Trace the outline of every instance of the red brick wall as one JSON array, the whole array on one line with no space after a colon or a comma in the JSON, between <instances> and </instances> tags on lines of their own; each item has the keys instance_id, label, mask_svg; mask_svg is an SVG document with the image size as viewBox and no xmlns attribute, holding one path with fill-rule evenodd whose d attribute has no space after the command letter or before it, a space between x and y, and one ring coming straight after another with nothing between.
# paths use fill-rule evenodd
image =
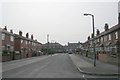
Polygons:
<instances>
[{"instance_id":1,"label":"red brick wall","mask_svg":"<svg viewBox=\"0 0 120 80\"><path fill-rule=\"evenodd\" d=\"M21 43L20 39L15 39L15 50L20 50L21 48Z\"/></svg>"},{"instance_id":2,"label":"red brick wall","mask_svg":"<svg viewBox=\"0 0 120 80\"><path fill-rule=\"evenodd\" d=\"M100 61L107 62L108 58L107 54L98 54L98 58Z\"/></svg>"},{"instance_id":3,"label":"red brick wall","mask_svg":"<svg viewBox=\"0 0 120 80\"><path fill-rule=\"evenodd\" d=\"M10 41L10 34L5 34L5 40L2 40L2 45L4 45L8 44L13 46L14 48L14 41Z\"/></svg>"}]
</instances>

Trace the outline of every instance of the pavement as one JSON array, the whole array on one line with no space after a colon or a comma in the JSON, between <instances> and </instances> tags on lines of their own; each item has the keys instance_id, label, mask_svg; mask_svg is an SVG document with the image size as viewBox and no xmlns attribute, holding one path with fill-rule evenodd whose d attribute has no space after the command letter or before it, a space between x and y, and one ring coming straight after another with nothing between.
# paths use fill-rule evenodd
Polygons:
<instances>
[{"instance_id":1,"label":"pavement","mask_svg":"<svg viewBox=\"0 0 120 80\"><path fill-rule=\"evenodd\" d=\"M71 54L69 55L72 61L77 68L81 73L90 75L105 76L120 76L119 72L118 72L120 69L120 67L110 64L101 62L102 61L96 61L96 67L94 67L93 63L94 63L92 59L90 58L88 58L84 56L77 54Z\"/></svg>"}]
</instances>

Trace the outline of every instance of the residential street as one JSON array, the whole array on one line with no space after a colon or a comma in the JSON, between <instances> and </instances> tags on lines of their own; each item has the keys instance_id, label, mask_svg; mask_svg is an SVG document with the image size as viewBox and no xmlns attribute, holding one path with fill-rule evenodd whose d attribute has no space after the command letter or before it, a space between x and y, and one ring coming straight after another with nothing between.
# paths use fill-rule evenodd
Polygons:
<instances>
[{"instance_id":1,"label":"residential street","mask_svg":"<svg viewBox=\"0 0 120 80\"><path fill-rule=\"evenodd\" d=\"M84 78L86 80L87 80L86 78L99 78L99 77L103 78L103 76L86 75L79 72L75 66L72 62L70 58L69 54L55 54L53 55L43 56L25 59L13 61L8 62L4 62L2 68L3 66L3 75L2 73L3 78ZM112 79L112 76L111 77Z\"/></svg>"}]
</instances>

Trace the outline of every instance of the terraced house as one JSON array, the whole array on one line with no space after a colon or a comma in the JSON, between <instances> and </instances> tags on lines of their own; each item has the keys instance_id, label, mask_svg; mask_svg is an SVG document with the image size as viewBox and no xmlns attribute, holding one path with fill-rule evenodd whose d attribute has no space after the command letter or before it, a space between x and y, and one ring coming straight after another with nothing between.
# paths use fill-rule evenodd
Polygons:
<instances>
[{"instance_id":1,"label":"terraced house","mask_svg":"<svg viewBox=\"0 0 120 80\"><path fill-rule=\"evenodd\" d=\"M30 34L26 33L26 37L24 37L22 31L19 31L19 34L13 34L13 33L12 29L9 33L7 30L6 25L4 29L2 29L2 61L7 61L19 59L27 58L35 56L40 56L41 54L41 48L42 44L36 40L33 39L33 35L32 34L30 39L29 37L29 35Z\"/></svg>"},{"instance_id":2,"label":"terraced house","mask_svg":"<svg viewBox=\"0 0 120 80\"><path fill-rule=\"evenodd\" d=\"M120 55L120 14L119 12L118 23L118 24L110 28L109 29L109 25L106 23L104 27L104 31L100 33L100 32L101 31L97 30L96 34L97 33L95 37L95 49L97 56L96 54L97 59L105 62L110 62L114 63L118 62L118 58ZM90 38L89 36L88 39L83 45L83 47L84 51L91 52L93 52L93 37Z\"/></svg>"},{"instance_id":3,"label":"terraced house","mask_svg":"<svg viewBox=\"0 0 120 80\"><path fill-rule=\"evenodd\" d=\"M14 51L14 35L11 29L10 33L9 31L7 31L6 25L4 29L2 29L2 61L7 61L12 60L15 58L13 57Z\"/></svg>"},{"instance_id":4,"label":"terraced house","mask_svg":"<svg viewBox=\"0 0 120 80\"><path fill-rule=\"evenodd\" d=\"M16 55L17 59L20 58L26 58L40 55L41 53L40 54L41 46L42 44L38 42L35 40L33 40L33 36L32 34L30 39L29 36L29 35L30 34L26 33L26 37L22 36L22 31L19 31L19 35L17 34L15 34L15 52L17 56Z\"/></svg>"}]
</instances>

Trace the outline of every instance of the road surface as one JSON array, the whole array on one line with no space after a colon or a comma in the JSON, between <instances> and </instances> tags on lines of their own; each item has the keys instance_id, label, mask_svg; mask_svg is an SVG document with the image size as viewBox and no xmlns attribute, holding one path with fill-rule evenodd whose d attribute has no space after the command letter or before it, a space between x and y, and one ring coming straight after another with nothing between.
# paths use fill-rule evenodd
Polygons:
<instances>
[{"instance_id":1,"label":"road surface","mask_svg":"<svg viewBox=\"0 0 120 80\"><path fill-rule=\"evenodd\" d=\"M2 77L5 78L84 78L86 80L87 80L86 78L96 78L99 76L93 76L87 75L80 73L72 62L69 56L69 54L55 54L51 56L50 55L48 56L34 58L21 60L12 61L3 63L3 70Z\"/></svg>"}]
</instances>

